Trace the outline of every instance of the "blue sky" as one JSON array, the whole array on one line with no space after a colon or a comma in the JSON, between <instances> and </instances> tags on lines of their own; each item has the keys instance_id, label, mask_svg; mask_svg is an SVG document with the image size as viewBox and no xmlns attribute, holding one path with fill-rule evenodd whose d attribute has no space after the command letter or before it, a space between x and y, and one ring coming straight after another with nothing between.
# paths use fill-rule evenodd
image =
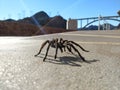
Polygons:
<instances>
[{"instance_id":1,"label":"blue sky","mask_svg":"<svg viewBox=\"0 0 120 90\"><path fill-rule=\"evenodd\" d=\"M71 18L75 19L78 18L95 17L100 16L98 15L107 16L112 16L117 15L117 11L120 10L120 0L0 0L0 20L6 19L10 18L17 19L23 18L28 16L28 17L36 13L37 12L41 11L45 11L48 15L52 17L52 16L59 15L64 16L62 17L66 19Z\"/></svg>"}]
</instances>

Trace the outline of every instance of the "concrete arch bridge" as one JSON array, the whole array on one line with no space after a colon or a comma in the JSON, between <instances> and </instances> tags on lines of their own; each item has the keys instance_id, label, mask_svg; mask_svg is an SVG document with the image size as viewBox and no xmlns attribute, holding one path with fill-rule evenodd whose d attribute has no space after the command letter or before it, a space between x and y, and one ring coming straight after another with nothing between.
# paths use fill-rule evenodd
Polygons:
<instances>
[{"instance_id":1,"label":"concrete arch bridge","mask_svg":"<svg viewBox=\"0 0 120 90\"><path fill-rule=\"evenodd\" d=\"M98 17L93 17L87 18L73 19L71 20L75 20L80 21L80 25L81 29L84 29L91 24L98 21L99 23L98 28L100 25L100 21L102 20L106 21L104 20L109 20L116 21L120 23L120 16L100 16ZM86 24L84 26L82 25L84 20L85 22L86 20Z\"/></svg>"}]
</instances>

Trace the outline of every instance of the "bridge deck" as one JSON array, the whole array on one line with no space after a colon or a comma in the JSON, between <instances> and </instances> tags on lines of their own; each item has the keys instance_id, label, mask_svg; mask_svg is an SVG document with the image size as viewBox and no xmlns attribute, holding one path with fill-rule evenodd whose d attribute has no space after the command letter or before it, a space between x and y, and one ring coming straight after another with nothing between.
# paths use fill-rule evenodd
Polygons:
<instances>
[{"instance_id":1,"label":"bridge deck","mask_svg":"<svg viewBox=\"0 0 120 90\"><path fill-rule=\"evenodd\" d=\"M101 17L100 18L105 19L118 18L120 18L120 16L103 16ZM74 19L72 20L84 20L93 19L91 20L95 19L98 19L99 17L88 17L90 18L86 18Z\"/></svg>"}]
</instances>

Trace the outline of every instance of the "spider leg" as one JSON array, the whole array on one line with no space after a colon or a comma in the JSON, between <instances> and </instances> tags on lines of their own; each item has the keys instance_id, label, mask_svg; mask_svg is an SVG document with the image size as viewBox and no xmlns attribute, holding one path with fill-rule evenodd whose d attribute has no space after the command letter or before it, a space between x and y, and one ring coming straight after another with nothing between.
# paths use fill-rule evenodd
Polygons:
<instances>
[{"instance_id":1,"label":"spider leg","mask_svg":"<svg viewBox=\"0 0 120 90\"><path fill-rule=\"evenodd\" d=\"M87 61L85 59L80 53L74 46L75 45L69 44L67 45L69 45L75 50L83 61Z\"/></svg>"},{"instance_id":2,"label":"spider leg","mask_svg":"<svg viewBox=\"0 0 120 90\"><path fill-rule=\"evenodd\" d=\"M71 47L72 46L68 47L70 46L67 46L68 51L72 53L73 54Z\"/></svg>"},{"instance_id":3,"label":"spider leg","mask_svg":"<svg viewBox=\"0 0 120 90\"><path fill-rule=\"evenodd\" d=\"M56 51L55 53L55 57L54 57L56 60L58 51L59 46L58 48L59 43L58 45L58 39L56 39L55 44Z\"/></svg>"},{"instance_id":4,"label":"spider leg","mask_svg":"<svg viewBox=\"0 0 120 90\"><path fill-rule=\"evenodd\" d=\"M47 48L45 56L43 60L44 62L46 58L47 57L50 46L51 46L51 42L50 42Z\"/></svg>"},{"instance_id":5,"label":"spider leg","mask_svg":"<svg viewBox=\"0 0 120 90\"><path fill-rule=\"evenodd\" d=\"M63 39L61 37L60 39L60 43L63 43Z\"/></svg>"},{"instance_id":6,"label":"spider leg","mask_svg":"<svg viewBox=\"0 0 120 90\"><path fill-rule=\"evenodd\" d=\"M57 58L58 48L58 43L56 47L55 58L54 56L55 60Z\"/></svg>"},{"instance_id":7,"label":"spider leg","mask_svg":"<svg viewBox=\"0 0 120 90\"><path fill-rule=\"evenodd\" d=\"M35 56L38 56L41 52L41 51L46 44L50 42L49 41L48 39L47 41L43 42L39 51Z\"/></svg>"},{"instance_id":8,"label":"spider leg","mask_svg":"<svg viewBox=\"0 0 120 90\"><path fill-rule=\"evenodd\" d=\"M58 46L62 53L63 51L62 47L63 49L64 47L64 51L66 51L64 46L63 48L63 43L64 43L62 38L60 38L60 41L58 45L60 46Z\"/></svg>"},{"instance_id":9,"label":"spider leg","mask_svg":"<svg viewBox=\"0 0 120 90\"><path fill-rule=\"evenodd\" d=\"M62 47L64 48L64 52L66 52L66 47Z\"/></svg>"},{"instance_id":10,"label":"spider leg","mask_svg":"<svg viewBox=\"0 0 120 90\"><path fill-rule=\"evenodd\" d=\"M59 50L60 48L61 54L63 51L62 46L59 44L58 45Z\"/></svg>"},{"instance_id":11,"label":"spider leg","mask_svg":"<svg viewBox=\"0 0 120 90\"><path fill-rule=\"evenodd\" d=\"M68 41L79 47L84 51L86 52L90 52L89 51L84 49L81 45L78 44L73 41Z\"/></svg>"},{"instance_id":12,"label":"spider leg","mask_svg":"<svg viewBox=\"0 0 120 90\"><path fill-rule=\"evenodd\" d=\"M66 53L66 48L67 46L68 40L63 40L62 42L64 43L62 43L64 46L64 50ZM69 50L68 49L68 51L69 51Z\"/></svg>"}]
</instances>

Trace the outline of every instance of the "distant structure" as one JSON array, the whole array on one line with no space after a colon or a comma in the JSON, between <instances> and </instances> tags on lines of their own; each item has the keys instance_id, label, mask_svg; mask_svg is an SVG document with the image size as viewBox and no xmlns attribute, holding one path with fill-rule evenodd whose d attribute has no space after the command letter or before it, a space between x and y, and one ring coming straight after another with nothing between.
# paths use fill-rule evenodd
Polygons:
<instances>
[{"instance_id":1,"label":"distant structure","mask_svg":"<svg viewBox=\"0 0 120 90\"><path fill-rule=\"evenodd\" d=\"M100 30L100 21L103 20L105 24L106 21L107 20L111 20L115 21L120 22L120 16L101 16L101 15L98 17L91 17L87 18L73 19L69 19L67 23L67 28L71 29L72 28L73 29L77 27L76 25L78 25L74 23L76 22L77 24L77 21L80 21L81 30L82 28L83 30L89 25L93 23L98 21L99 23L98 30ZM104 28L104 29L108 29L111 27L107 25L105 25ZM86 21L86 23L83 27L82 23L84 21ZM75 25L75 26L74 27L74 25Z\"/></svg>"},{"instance_id":2,"label":"distant structure","mask_svg":"<svg viewBox=\"0 0 120 90\"><path fill-rule=\"evenodd\" d=\"M99 23L98 26L98 30L100 30L101 24L100 25L100 20L103 20L103 30L110 30L110 24L106 21L108 20L105 20L100 14L98 18Z\"/></svg>"},{"instance_id":3,"label":"distant structure","mask_svg":"<svg viewBox=\"0 0 120 90\"><path fill-rule=\"evenodd\" d=\"M67 28L65 29L69 29L76 30L78 25L77 24L77 20L70 19L68 20L67 21L67 25L66 23L67 27L66 25Z\"/></svg>"}]
</instances>

